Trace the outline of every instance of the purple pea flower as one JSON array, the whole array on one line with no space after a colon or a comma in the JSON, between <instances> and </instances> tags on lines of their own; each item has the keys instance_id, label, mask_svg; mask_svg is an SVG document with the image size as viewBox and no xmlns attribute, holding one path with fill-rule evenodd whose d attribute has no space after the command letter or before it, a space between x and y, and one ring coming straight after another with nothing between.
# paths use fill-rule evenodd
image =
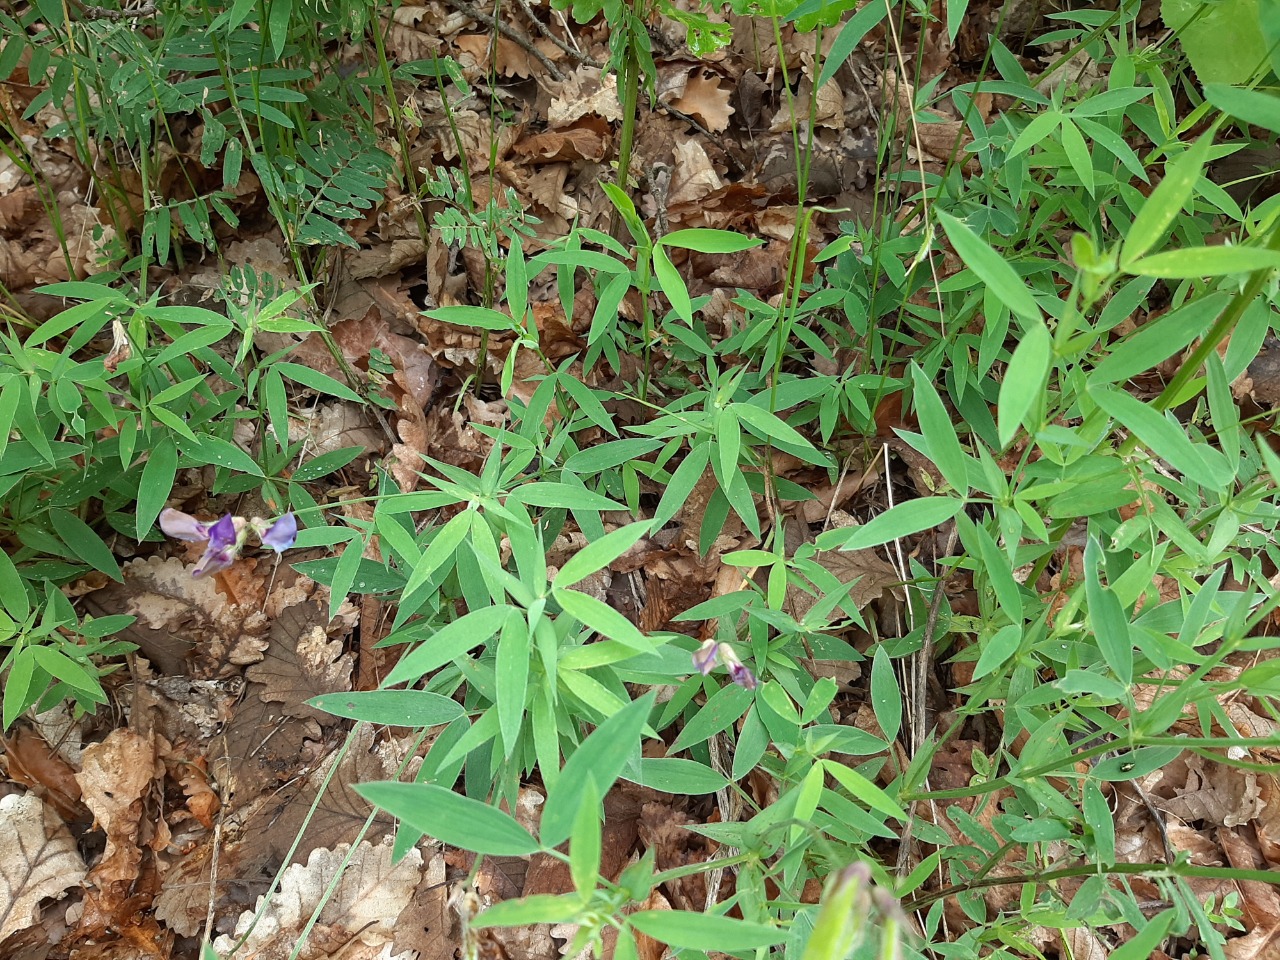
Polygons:
<instances>
[{"instance_id":1,"label":"purple pea flower","mask_svg":"<svg viewBox=\"0 0 1280 960\"><path fill-rule=\"evenodd\" d=\"M714 640L706 640L693 655L693 662L695 670L704 676L708 675L716 665L718 657L718 643Z\"/></svg>"},{"instance_id":2,"label":"purple pea flower","mask_svg":"<svg viewBox=\"0 0 1280 960\"><path fill-rule=\"evenodd\" d=\"M208 545L202 557L192 572L193 577L199 577L227 569L233 564L243 545L247 534L245 522L240 518L227 514L209 527Z\"/></svg>"},{"instance_id":3,"label":"purple pea flower","mask_svg":"<svg viewBox=\"0 0 1280 960\"><path fill-rule=\"evenodd\" d=\"M278 554L291 547L297 536L297 521L293 513L286 513L271 524L257 518L250 521L228 514L214 523L205 523L182 511L166 508L161 514L159 520L162 531L172 538L193 542L208 541L203 555L191 574L196 577L219 572L231 567L244 546L250 532L255 533L262 544Z\"/></svg>"},{"instance_id":4,"label":"purple pea flower","mask_svg":"<svg viewBox=\"0 0 1280 960\"><path fill-rule=\"evenodd\" d=\"M748 690L754 690L758 685L757 679L750 669L743 664L728 644L723 643L719 645L720 658L726 667L732 682Z\"/></svg>"},{"instance_id":5,"label":"purple pea flower","mask_svg":"<svg viewBox=\"0 0 1280 960\"><path fill-rule=\"evenodd\" d=\"M193 516L172 508L164 508L159 517L159 524L163 532L171 538L187 541L202 541L210 539L209 529L213 524L201 522Z\"/></svg>"},{"instance_id":6,"label":"purple pea flower","mask_svg":"<svg viewBox=\"0 0 1280 960\"><path fill-rule=\"evenodd\" d=\"M251 523L258 535L261 544L279 554L292 546L297 537L298 529L296 517L290 512L285 514L269 525L256 518Z\"/></svg>"},{"instance_id":7,"label":"purple pea flower","mask_svg":"<svg viewBox=\"0 0 1280 960\"><path fill-rule=\"evenodd\" d=\"M758 685L758 680L749 668L744 665L727 643L719 643L714 640L706 640L693 655L693 663L696 671L705 676L709 674L719 662L724 664L732 682L748 690L754 690Z\"/></svg>"}]
</instances>

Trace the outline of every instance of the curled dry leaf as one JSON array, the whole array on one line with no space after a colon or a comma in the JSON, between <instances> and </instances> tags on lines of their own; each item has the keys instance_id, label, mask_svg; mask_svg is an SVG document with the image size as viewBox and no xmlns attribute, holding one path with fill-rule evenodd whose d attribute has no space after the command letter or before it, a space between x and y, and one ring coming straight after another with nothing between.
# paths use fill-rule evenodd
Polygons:
<instances>
[{"instance_id":1,"label":"curled dry leaf","mask_svg":"<svg viewBox=\"0 0 1280 960\"><path fill-rule=\"evenodd\" d=\"M163 766L157 762L154 745L148 740L127 729L116 729L103 742L84 748L83 768L76 778L81 788L84 802L94 815L97 825L106 835L106 849L90 874L91 881L104 892L113 887L127 888L137 877L142 858L141 843L145 842L141 827L144 797L154 782L163 777Z\"/></svg>"},{"instance_id":2,"label":"curled dry leaf","mask_svg":"<svg viewBox=\"0 0 1280 960\"><path fill-rule=\"evenodd\" d=\"M9 779L24 785L41 799L50 804L64 821L70 822L88 817L81 800L81 789L75 778L75 769L65 760L51 749L44 737L24 726L17 726L9 738L0 737Z\"/></svg>"},{"instance_id":3,"label":"curled dry leaf","mask_svg":"<svg viewBox=\"0 0 1280 960\"><path fill-rule=\"evenodd\" d=\"M54 811L32 794L11 794L0 798L0 941L35 923L38 905L47 898L61 898L69 888L77 886L85 880L86 866L70 833Z\"/></svg>"}]
</instances>

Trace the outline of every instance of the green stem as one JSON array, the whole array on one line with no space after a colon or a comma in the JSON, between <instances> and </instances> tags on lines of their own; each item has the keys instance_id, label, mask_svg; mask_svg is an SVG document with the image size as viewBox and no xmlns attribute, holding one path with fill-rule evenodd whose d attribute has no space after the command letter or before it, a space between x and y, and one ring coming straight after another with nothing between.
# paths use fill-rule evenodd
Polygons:
<instances>
[{"instance_id":1,"label":"green stem","mask_svg":"<svg viewBox=\"0 0 1280 960\"><path fill-rule=\"evenodd\" d=\"M1235 295L1206 335L1202 338L1169 384L1155 400L1154 405L1157 410L1163 410L1173 405L1188 383L1198 372L1209 355L1234 328L1245 311L1260 294L1272 271L1269 267L1252 272L1244 288ZM1272 227L1264 249L1280 252L1280 224Z\"/></svg>"},{"instance_id":2,"label":"green stem","mask_svg":"<svg viewBox=\"0 0 1280 960\"><path fill-rule=\"evenodd\" d=\"M623 122L619 144L617 181L620 189L628 193L630 182L630 168L638 110L640 74L641 70L638 56L635 51L634 42L628 42L623 69ZM623 219L620 213L615 210L612 220L611 234L617 239L622 240ZM647 353L648 347L647 340L645 347ZM625 29L631 28L629 22Z\"/></svg>"},{"instance_id":3,"label":"green stem","mask_svg":"<svg viewBox=\"0 0 1280 960\"><path fill-rule=\"evenodd\" d=\"M1108 865L1084 865L1033 874L987 878L947 887L909 899L900 905L908 915L937 901L969 891L1007 885L1028 883L1045 884L1074 877L1127 875L1157 878L1203 878L1235 881L1246 880L1280 885L1280 872L1223 867L1205 867L1188 864L1138 863L1120 863Z\"/></svg>"}]
</instances>

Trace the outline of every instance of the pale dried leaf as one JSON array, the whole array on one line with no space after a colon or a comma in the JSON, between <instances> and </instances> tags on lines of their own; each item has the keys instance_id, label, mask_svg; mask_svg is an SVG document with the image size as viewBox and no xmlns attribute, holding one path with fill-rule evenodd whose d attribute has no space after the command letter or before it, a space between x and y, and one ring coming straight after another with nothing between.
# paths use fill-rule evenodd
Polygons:
<instances>
[{"instance_id":1,"label":"pale dried leaf","mask_svg":"<svg viewBox=\"0 0 1280 960\"><path fill-rule=\"evenodd\" d=\"M344 871L341 867L350 847L343 843L331 850L313 849L306 865L294 864L285 871L278 891L265 904L261 898L257 908L263 912L243 948L260 960L280 960L292 956L304 927L319 904L331 880L341 871L341 880L321 912L315 928L297 956L309 960L332 956L332 947L349 944L380 950L395 938L395 919L407 906L419 882L423 855L414 848L399 864L392 865L390 842L375 846L365 840L355 850ZM254 921L254 912L246 911L237 922L235 937L219 936L214 948L225 954ZM357 955L373 956L366 950Z\"/></svg>"},{"instance_id":2,"label":"pale dried leaf","mask_svg":"<svg viewBox=\"0 0 1280 960\"><path fill-rule=\"evenodd\" d=\"M675 108L700 120L707 129L714 133L723 132L728 126L730 117L735 109L728 104L733 88L721 86L722 78L716 75L704 76L702 71L698 70L686 81L683 93L671 103Z\"/></svg>"},{"instance_id":3,"label":"pale dried leaf","mask_svg":"<svg viewBox=\"0 0 1280 960\"><path fill-rule=\"evenodd\" d=\"M61 898L67 889L78 885L85 879L86 867L67 828L53 811L32 794L11 794L0 799L0 941L32 925L39 902L47 898Z\"/></svg>"},{"instance_id":4,"label":"pale dried leaf","mask_svg":"<svg viewBox=\"0 0 1280 960\"><path fill-rule=\"evenodd\" d=\"M106 849L91 875L98 887L114 883L131 883L136 877L141 858L139 845L143 798L153 782L163 777L163 767L156 758L154 744L128 729L115 729L103 742L86 747L83 754L83 769L75 777L81 788L83 801L94 815L98 826L106 833Z\"/></svg>"}]
</instances>

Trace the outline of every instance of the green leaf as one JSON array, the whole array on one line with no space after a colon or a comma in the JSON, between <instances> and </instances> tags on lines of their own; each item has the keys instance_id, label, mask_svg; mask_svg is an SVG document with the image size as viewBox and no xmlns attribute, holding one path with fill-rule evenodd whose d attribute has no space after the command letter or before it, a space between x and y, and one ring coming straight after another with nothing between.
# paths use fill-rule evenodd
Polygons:
<instances>
[{"instance_id":1,"label":"green leaf","mask_svg":"<svg viewBox=\"0 0 1280 960\"><path fill-rule=\"evenodd\" d=\"M421 690L378 690L368 691L324 694L306 701L308 705L332 715L376 724L422 728L448 723L465 713L463 707L451 698Z\"/></svg>"},{"instance_id":2,"label":"green leaf","mask_svg":"<svg viewBox=\"0 0 1280 960\"><path fill-rule=\"evenodd\" d=\"M541 823L542 843L548 847L557 846L570 836L586 783L591 782L599 798L605 796L622 771L639 755L640 739L657 694L651 691L607 719L588 736L568 759L547 798Z\"/></svg>"},{"instance_id":3,"label":"green leaf","mask_svg":"<svg viewBox=\"0 0 1280 960\"><path fill-rule=\"evenodd\" d=\"M600 878L599 873L602 845L601 819L603 814L600 798L589 779L584 785L572 831L569 850L570 870L574 885L585 901L594 893Z\"/></svg>"},{"instance_id":4,"label":"green leaf","mask_svg":"<svg viewBox=\"0 0 1280 960\"><path fill-rule=\"evenodd\" d=\"M1008 446L1034 405L1041 401L1053 354L1052 340L1044 321L1036 320L1031 325L1013 353L1001 384L997 401L998 423L998 438L1002 446Z\"/></svg>"},{"instance_id":5,"label":"green leaf","mask_svg":"<svg viewBox=\"0 0 1280 960\"><path fill-rule=\"evenodd\" d=\"M33 682L37 668L33 647L23 646L15 656L4 684L3 697L3 730L7 731L18 717L29 707L39 699L43 691L33 688Z\"/></svg>"},{"instance_id":6,"label":"green leaf","mask_svg":"<svg viewBox=\"0 0 1280 960\"><path fill-rule=\"evenodd\" d=\"M1206 83L1204 87L1205 98L1231 116L1250 124L1264 128L1274 133L1280 133L1280 98L1273 93L1264 93L1259 91L1238 88L1216 83Z\"/></svg>"},{"instance_id":7,"label":"green leaf","mask_svg":"<svg viewBox=\"0 0 1280 960\"><path fill-rule=\"evenodd\" d=\"M573 589L563 589L555 588L552 596L567 614L603 636L613 639L639 652L646 653L653 651L654 646L633 623L620 612L599 599Z\"/></svg>"},{"instance_id":8,"label":"green leaf","mask_svg":"<svg viewBox=\"0 0 1280 960\"><path fill-rule=\"evenodd\" d=\"M837 761L828 759L820 761L827 772L834 777L856 798L872 809L905 823L909 816L903 808L878 786L855 770Z\"/></svg>"},{"instance_id":9,"label":"green leaf","mask_svg":"<svg viewBox=\"0 0 1280 960\"><path fill-rule=\"evenodd\" d=\"M469 650L489 640L501 629L507 618L515 613L515 609L507 606L491 606L470 612L445 626L401 658L383 682L383 686L393 686L407 681L412 682L463 655Z\"/></svg>"},{"instance_id":10,"label":"green leaf","mask_svg":"<svg viewBox=\"0 0 1280 960\"><path fill-rule=\"evenodd\" d=\"M959 256L990 289L992 293L1014 313L1027 322L1042 321L1041 312L1025 283L1004 258L992 248L963 222L942 211L935 211L940 223Z\"/></svg>"},{"instance_id":11,"label":"green leaf","mask_svg":"<svg viewBox=\"0 0 1280 960\"><path fill-rule=\"evenodd\" d=\"M119 582L123 583L123 577L113 554L96 532L81 519L68 511L60 508L53 508L48 512L54 530L74 555L92 567Z\"/></svg>"},{"instance_id":12,"label":"green leaf","mask_svg":"<svg viewBox=\"0 0 1280 960\"><path fill-rule=\"evenodd\" d=\"M660 238L659 243L663 245L682 248L702 253L734 253L763 245L763 240L750 238L725 230L701 228L691 228L674 231Z\"/></svg>"},{"instance_id":13,"label":"green leaf","mask_svg":"<svg viewBox=\"0 0 1280 960\"><path fill-rule=\"evenodd\" d=\"M277 362L272 368L289 379L323 394L358 403L364 402L360 396L348 387L334 379L309 367L290 362Z\"/></svg>"},{"instance_id":14,"label":"green leaf","mask_svg":"<svg viewBox=\"0 0 1280 960\"><path fill-rule=\"evenodd\" d=\"M1226 306L1229 296L1224 291L1197 298L1145 325L1135 333L1116 344L1110 354L1089 373L1090 383L1115 383L1128 380L1139 374L1153 369L1164 360L1183 349L1194 339L1208 330L1214 320Z\"/></svg>"},{"instance_id":15,"label":"green leaf","mask_svg":"<svg viewBox=\"0 0 1280 960\"><path fill-rule=\"evenodd\" d=\"M1096 538L1091 536L1085 550L1085 584L1089 619L1099 650L1121 684L1127 688L1133 682L1134 666L1134 652L1129 623L1119 599L1111 588L1101 585L1101 547Z\"/></svg>"},{"instance_id":16,"label":"green leaf","mask_svg":"<svg viewBox=\"0 0 1280 960\"><path fill-rule=\"evenodd\" d=\"M1150 919L1133 937L1110 952L1110 960L1145 960L1154 955L1168 933L1177 917L1178 910L1168 909Z\"/></svg>"},{"instance_id":17,"label":"green leaf","mask_svg":"<svg viewBox=\"0 0 1280 960\"><path fill-rule=\"evenodd\" d=\"M755 693L733 684L728 684L712 695L702 707L686 724L669 749L668 753L677 753L689 747L703 742L733 725L742 716L755 700Z\"/></svg>"},{"instance_id":18,"label":"green leaf","mask_svg":"<svg viewBox=\"0 0 1280 960\"><path fill-rule=\"evenodd\" d=\"M560 923L576 919L586 908L580 895L572 894L537 894L521 898L499 902L486 909L473 919L470 925L472 929L483 929L489 927L523 926L541 923Z\"/></svg>"},{"instance_id":19,"label":"green leaf","mask_svg":"<svg viewBox=\"0 0 1280 960\"><path fill-rule=\"evenodd\" d=\"M600 473L610 468L642 458L646 454L663 446L664 441L655 439L641 438L628 438L604 442L573 454L565 460L563 466L566 471L577 475L588 476Z\"/></svg>"},{"instance_id":20,"label":"green leaf","mask_svg":"<svg viewBox=\"0 0 1280 960\"><path fill-rule=\"evenodd\" d=\"M818 549L856 550L880 545L898 538L939 526L954 517L964 506L964 500L950 497L926 497L905 502L893 507L859 527L828 531L817 538Z\"/></svg>"},{"instance_id":21,"label":"green leaf","mask_svg":"<svg viewBox=\"0 0 1280 960\"><path fill-rule=\"evenodd\" d=\"M761 437L800 447L816 453L811 443L802 435L776 415L750 403L733 403L728 405L725 411L731 411L744 423Z\"/></svg>"},{"instance_id":22,"label":"green leaf","mask_svg":"<svg viewBox=\"0 0 1280 960\"><path fill-rule=\"evenodd\" d=\"M1124 240L1120 254L1120 265L1123 270L1156 246L1173 223L1191 197L1213 144L1213 130L1210 130L1177 159L1167 164L1164 177L1141 207Z\"/></svg>"},{"instance_id":23,"label":"green leaf","mask_svg":"<svg viewBox=\"0 0 1280 960\"><path fill-rule=\"evenodd\" d=\"M1204 444L1193 444L1182 426L1151 406L1138 400L1126 392L1110 387L1096 387L1090 384L1089 393L1105 412L1133 432L1154 455L1167 461L1175 468L1200 485L1215 490L1226 489L1235 472L1220 453Z\"/></svg>"},{"instance_id":24,"label":"green leaf","mask_svg":"<svg viewBox=\"0 0 1280 960\"><path fill-rule=\"evenodd\" d=\"M268 19L268 34L271 42L274 61L279 62L282 58L288 39L289 27L292 19L293 9L293 0L270 0Z\"/></svg>"},{"instance_id":25,"label":"green leaf","mask_svg":"<svg viewBox=\"0 0 1280 960\"><path fill-rule=\"evenodd\" d=\"M664 526L685 504L704 473L709 462L711 443L704 442L694 447L684 458L672 475L655 512L653 523L655 529Z\"/></svg>"},{"instance_id":26,"label":"green leaf","mask_svg":"<svg viewBox=\"0 0 1280 960\"><path fill-rule=\"evenodd\" d=\"M306 462L294 471L290 479L296 482L309 482L326 476L344 467L366 452L363 447L356 446L329 451Z\"/></svg>"},{"instance_id":27,"label":"green leaf","mask_svg":"<svg viewBox=\"0 0 1280 960\"><path fill-rule=\"evenodd\" d=\"M353 589L363 558L364 543L362 537L354 536L347 543L338 559L330 582L329 619L333 620L337 615L339 609Z\"/></svg>"},{"instance_id":28,"label":"green leaf","mask_svg":"<svg viewBox=\"0 0 1280 960\"><path fill-rule=\"evenodd\" d=\"M445 563L455 558L456 550L471 529L471 524L478 514L469 510L458 513L441 528L427 547L413 569L404 587L401 601L411 606L410 600L418 589L427 584L432 575Z\"/></svg>"},{"instance_id":29,"label":"green leaf","mask_svg":"<svg viewBox=\"0 0 1280 960\"><path fill-rule=\"evenodd\" d=\"M1123 268L1130 274L1168 279L1184 279L1219 276L1280 268L1280 252L1259 247L1215 245L1217 246L1190 247L1165 251L1131 261Z\"/></svg>"},{"instance_id":30,"label":"green leaf","mask_svg":"<svg viewBox=\"0 0 1280 960\"><path fill-rule=\"evenodd\" d=\"M1179 40L1201 82L1244 83L1252 79L1259 68L1265 66L1268 52L1260 28L1260 9L1258 0L1217 0L1208 4L1203 0L1162 0L1161 12L1166 25L1177 32Z\"/></svg>"},{"instance_id":31,"label":"green leaf","mask_svg":"<svg viewBox=\"0 0 1280 960\"><path fill-rule=\"evenodd\" d=\"M553 481L536 481L520 484L510 495L510 500L528 505L550 508L601 510L617 510L626 509L623 505L580 487Z\"/></svg>"},{"instance_id":32,"label":"green leaf","mask_svg":"<svg viewBox=\"0 0 1280 960\"><path fill-rule=\"evenodd\" d=\"M12 560L6 551L0 549L0 604L13 620L20 622L25 621L31 611L30 600L25 584Z\"/></svg>"},{"instance_id":33,"label":"green leaf","mask_svg":"<svg viewBox=\"0 0 1280 960\"><path fill-rule=\"evenodd\" d=\"M434 784L389 782L358 784L353 788L361 796L425 835L472 852L498 856L525 856L541 850L539 843L510 816L501 810Z\"/></svg>"},{"instance_id":34,"label":"green leaf","mask_svg":"<svg viewBox=\"0 0 1280 960\"><path fill-rule=\"evenodd\" d=\"M676 314L689 325L693 325L693 312L692 303L685 283L662 246L655 246L652 252L653 271L654 275Z\"/></svg>"},{"instance_id":35,"label":"green leaf","mask_svg":"<svg viewBox=\"0 0 1280 960\"><path fill-rule=\"evenodd\" d=\"M911 368L915 406L919 420L921 432L927 442L933 462L953 489L962 494L967 493L969 489L967 467L967 461L950 418L937 392L920 367L913 362Z\"/></svg>"},{"instance_id":36,"label":"green leaf","mask_svg":"<svg viewBox=\"0 0 1280 960\"><path fill-rule=\"evenodd\" d=\"M511 759L518 743L524 716L532 645L528 623L523 617L512 615L507 617L499 633L495 665L496 701L505 756Z\"/></svg>"},{"instance_id":37,"label":"green leaf","mask_svg":"<svg viewBox=\"0 0 1280 960\"><path fill-rule=\"evenodd\" d=\"M589 544L574 555L563 565L553 580L553 587L561 589L566 588L607 567L652 530L652 522L636 522L620 528Z\"/></svg>"},{"instance_id":38,"label":"green leaf","mask_svg":"<svg viewBox=\"0 0 1280 960\"><path fill-rule=\"evenodd\" d=\"M138 488L136 515L136 539L143 540L164 507L173 485L178 461L177 447L172 438L166 435L156 444L143 468Z\"/></svg>"},{"instance_id":39,"label":"green leaf","mask_svg":"<svg viewBox=\"0 0 1280 960\"><path fill-rule=\"evenodd\" d=\"M1020 648L1023 639L1021 626L1017 624L1007 624L982 644L982 651L972 677L975 681L987 675L1005 664Z\"/></svg>"},{"instance_id":40,"label":"green leaf","mask_svg":"<svg viewBox=\"0 0 1280 960\"><path fill-rule=\"evenodd\" d=\"M234 328L224 321L221 325L206 325L181 336L157 355L152 362L155 366L163 366L180 357L185 357L199 349L220 341L228 336Z\"/></svg>"},{"instance_id":41,"label":"green leaf","mask_svg":"<svg viewBox=\"0 0 1280 960\"><path fill-rule=\"evenodd\" d=\"M716 952L737 952L769 947L784 941L789 936L785 929L716 915L668 910L643 910L624 918L631 926L662 944L673 947Z\"/></svg>"},{"instance_id":42,"label":"green leaf","mask_svg":"<svg viewBox=\"0 0 1280 960\"><path fill-rule=\"evenodd\" d=\"M258 477L264 477L262 469L252 457L234 444L217 437L206 435L198 435L193 442L190 438L181 444L187 456L201 463L214 465ZM152 413L159 417L159 408L152 408Z\"/></svg>"},{"instance_id":43,"label":"green leaf","mask_svg":"<svg viewBox=\"0 0 1280 960\"><path fill-rule=\"evenodd\" d=\"M1078 127L1068 118L1064 118L1062 125L1062 145L1072 169L1077 175L1088 193L1093 197L1096 187L1093 160L1088 146Z\"/></svg>"},{"instance_id":44,"label":"green leaf","mask_svg":"<svg viewBox=\"0 0 1280 960\"><path fill-rule=\"evenodd\" d=\"M818 90L831 80L856 49L866 35L887 16L891 4L883 0L872 0L860 9L843 25L831 46L821 73L814 88Z\"/></svg>"},{"instance_id":45,"label":"green leaf","mask_svg":"<svg viewBox=\"0 0 1280 960\"><path fill-rule=\"evenodd\" d=\"M475 327L495 331L511 331L519 327L508 315L495 310L478 306L458 305L437 308L423 313L428 318L456 325Z\"/></svg>"},{"instance_id":46,"label":"green leaf","mask_svg":"<svg viewBox=\"0 0 1280 960\"><path fill-rule=\"evenodd\" d=\"M870 692L874 715L887 739L891 741L896 739L901 727L903 702L901 690L890 659L883 645L877 645L872 662Z\"/></svg>"},{"instance_id":47,"label":"green leaf","mask_svg":"<svg viewBox=\"0 0 1280 960\"><path fill-rule=\"evenodd\" d=\"M679 795L701 795L713 793L727 786L728 779L709 766L692 760L668 757L664 758L641 758L639 774L633 775L623 774L623 778L658 791Z\"/></svg>"},{"instance_id":48,"label":"green leaf","mask_svg":"<svg viewBox=\"0 0 1280 960\"><path fill-rule=\"evenodd\" d=\"M35 646L27 649L32 649L38 666L53 677L82 692L92 695L93 699L105 702L98 677L89 673L79 664L55 649L45 646Z\"/></svg>"}]
</instances>

